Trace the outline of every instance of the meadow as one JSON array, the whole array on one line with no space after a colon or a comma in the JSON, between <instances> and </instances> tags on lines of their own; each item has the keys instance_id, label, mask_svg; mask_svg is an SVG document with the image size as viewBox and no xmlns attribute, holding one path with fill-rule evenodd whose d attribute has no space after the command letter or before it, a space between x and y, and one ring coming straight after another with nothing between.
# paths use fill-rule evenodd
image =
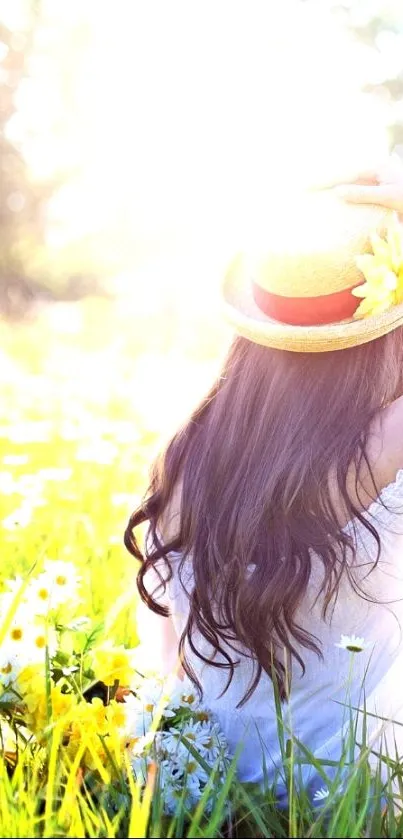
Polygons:
<instances>
[{"instance_id":1,"label":"meadow","mask_svg":"<svg viewBox=\"0 0 403 839\"><path fill-rule=\"evenodd\" d=\"M4 598L13 579L13 597L24 597L24 586L31 585L55 560L63 570L73 566L80 580L79 597L71 590L70 604L60 602L59 623L63 637L53 661L52 679L57 668L59 687L51 681L49 633L45 642L44 683L32 682L43 695L43 728L38 727L39 700L33 687L27 705L6 692L0 695L0 836L210 837L219 836L403 836L403 779L398 755L378 755L379 770L369 769L370 743L361 742L358 761L353 759L357 723L353 711L339 766L315 765L315 758L285 730L278 707L278 732L284 755L284 775L290 796L287 811L277 810L273 788L264 792L236 781L236 755L228 764L220 784L215 786L214 771L196 807L190 807L183 795L168 814L164 809L164 789L154 760L142 780L133 776L127 757L114 738L121 712L116 686L124 681L125 652L137 646L135 564L123 546L123 532L129 515L147 488L149 464L166 438L210 384L226 339L213 329L207 336L182 335L181 354L175 354L165 332L151 331L146 319L139 325L126 314L119 324L107 301L92 301L83 305L50 309L23 325L3 323L0 345L1 383L0 418L0 522L1 542L0 597ZM313 806L295 780L298 776L297 744L305 763L313 763L324 781ZM112 647L117 651L111 673L98 675L99 651ZM100 686L107 686L110 713L106 711ZM70 715L67 736L62 714ZM387 769L387 780L381 776L380 765ZM2 611L1 621L14 621ZM8 625L0 636L0 650ZM23 641L25 627L17 629ZM68 692L73 684L78 695Z\"/></svg>"}]
</instances>

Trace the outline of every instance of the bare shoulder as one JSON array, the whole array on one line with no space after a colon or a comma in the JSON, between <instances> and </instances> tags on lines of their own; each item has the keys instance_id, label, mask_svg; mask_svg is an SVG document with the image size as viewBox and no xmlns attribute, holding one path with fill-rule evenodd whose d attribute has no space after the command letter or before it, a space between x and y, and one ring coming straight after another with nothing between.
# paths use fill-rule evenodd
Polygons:
<instances>
[{"instance_id":1,"label":"bare shoulder","mask_svg":"<svg viewBox=\"0 0 403 839\"><path fill-rule=\"evenodd\" d=\"M182 482L178 482L173 491L171 499L161 516L159 522L159 529L163 539L163 542L166 544L174 540L178 536L180 528L180 517L182 493Z\"/></svg>"},{"instance_id":2,"label":"bare shoulder","mask_svg":"<svg viewBox=\"0 0 403 839\"><path fill-rule=\"evenodd\" d=\"M399 469L403 468L403 396L397 399L383 410L374 426L371 436L370 451L373 461L375 474L380 487L384 486L393 481Z\"/></svg>"},{"instance_id":3,"label":"bare shoulder","mask_svg":"<svg viewBox=\"0 0 403 839\"><path fill-rule=\"evenodd\" d=\"M389 405L378 414L371 427L367 447L367 452L371 467L370 474L365 463L361 463L358 484L355 466L351 466L347 480L348 493L353 503L362 509L368 508L374 499L374 490L380 492L387 486L395 481L398 471L403 468L403 396ZM334 481L329 484L334 493L334 503L341 526L348 521L349 513L339 495L337 485Z\"/></svg>"}]
</instances>

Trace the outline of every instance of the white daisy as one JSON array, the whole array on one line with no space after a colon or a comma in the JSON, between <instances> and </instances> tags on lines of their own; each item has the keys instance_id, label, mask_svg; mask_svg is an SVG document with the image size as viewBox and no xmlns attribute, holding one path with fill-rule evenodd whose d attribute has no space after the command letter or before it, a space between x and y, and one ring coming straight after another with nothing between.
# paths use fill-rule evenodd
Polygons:
<instances>
[{"instance_id":1,"label":"white daisy","mask_svg":"<svg viewBox=\"0 0 403 839\"><path fill-rule=\"evenodd\" d=\"M17 652L30 641L34 618L31 610L24 604L20 604L13 616L8 626L6 634L5 633L4 643Z\"/></svg>"},{"instance_id":2,"label":"white daisy","mask_svg":"<svg viewBox=\"0 0 403 839\"><path fill-rule=\"evenodd\" d=\"M353 635L350 636L341 634L340 642L335 644L336 647L341 648L354 653L363 651L367 645L364 640L364 638Z\"/></svg>"},{"instance_id":3,"label":"white daisy","mask_svg":"<svg viewBox=\"0 0 403 839\"><path fill-rule=\"evenodd\" d=\"M46 560L44 564L44 571L32 583L32 588L38 607L42 609L42 613L46 613L50 609L56 608L68 601L74 600L77 596L78 589L80 578L77 573L77 569L73 563L62 560Z\"/></svg>"},{"instance_id":4,"label":"white daisy","mask_svg":"<svg viewBox=\"0 0 403 839\"><path fill-rule=\"evenodd\" d=\"M57 649L57 634L53 628L38 623L31 628L30 637L24 648L22 656L27 664L37 664L44 662L47 648L49 657L53 658Z\"/></svg>"},{"instance_id":5,"label":"white daisy","mask_svg":"<svg viewBox=\"0 0 403 839\"><path fill-rule=\"evenodd\" d=\"M130 696L125 698L125 704L129 706L126 713L126 721L127 725L126 730L126 737L135 739L140 738L146 735L152 723L152 716L143 712L142 709L135 705L129 700L133 700L136 698Z\"/></svg>"},{"instance_id":6,"label":"white daisy","mask_svg":"<svg viewBox=\"0 0 403 839\"><path fill-rule=\"evenodd\" d=\"M163 789L163 794L164 810L167 815L174 815L181 806L188 810L192 810L201 796L194 792L187 787L185 792L183 786L169 782Z\"/></svg>"},{"instance_id":7,"label":"white daisy","mask_svg":"<svg viewBox=\"0 0 403 839\"><path fill-rule=\"evenodd\" d=\"M143 680L137 691L137 701L143 712L152 716L158 712L165 718L176 716L169 706L171 699L167 687L166 681L155 677Z\"/></svg>"},{"instance_id":8,"label":"white daisy","mask_svg":"<svg viewBox=\"0 0 403 839\"><path fill-rule=\"evenodd\" d=\"M201 722L189 721L180 728L171 727L168 731L163 733L163 746L169 754L177 754L180 750L185 757L190 752L183 741L183 738L187 739L199 752L203 746L203 736L201 732Z\"/></svg>"},{"instance_id":9,"label":"white daisy","mask_svg":"<svg viewBox=\"0 0 403 839\"><path fill-rule=\"evenodd\" d=\"M149 732L142 736L136 738L130 747L129 752L132 769L136 777L141 783L146 783L148 770L151 763L154 762L156 756L160 756L160 732ZM162 762L159 758L158 762L160 766Z\"/></svg>"},{"instance_id":10,"label":"white daisy","mask_svg":"<svg viewBox=\"0 0 403 839\"><path fill-rule=\"evenodd\" d=\"M54 629L46 626L32 615L32 611L25 604L18 608L7 630L4 641L4 648L20 668L30 664L35 664L44 662L47 648L50 658L55 655L57 648L57 635Z\"/></svg>"},{"instance_id":11,"label":"white daisy","mask_svg":"<svg viewBox=\"0 0 403 839\"><path fill-rule=\"evenodd\" d=\"M193 684L189 679L185 679L182 684L180 696L180 707L188 708L193 711L198 709L200 705L200 701L197 690Z\"/></svg>"},{"instance_id":12,"label":"white daisy","mask_svg":"<svg viewBox=\"0 0 403 839\"><path fill-rule=\"evenodd\" d=\"M313 802L318 802L326 800L329 796L330 793L328 788L326 787L322 787L316 791L313 797Z\"/></svg>"},{"instance_id":13,"label":"white daisy","mask_svg":"<svg viewBox=\"0 0 403 839\"><path fill-rule=\"evenodd\" d=\"M130 694L125 697L125 704L127 708L127 732L129 737L141 737L146 734L153 722L154 716L160 711L163 698L163 686L161 682L156 679L145 680L141 687L136 691L136 695Z\"/></svg>"},{"instance_id":14,"label":"white daisy","mask_svg":"<svg viewBox=\"0 0 403 839\"><path fill-rule=\"evenodd\" d=\"M47 615L51 608L59 605L58 600L58 591L56 588L56 604L54 601L54 596L52 599L53 587L53 582L46 573L41 573L38 577L32 580L29 585L27 591L33 610L36 615Z\"/></svg>"},{"instance_id":15,"label":"white daisy","mask_svg":"<svg viewBox=\"0 0 403 839\"><path fill-rule=\"evenodd\" d=\"M135 741L132 747L132 756L140 756L149 753L152 748L153 750L153 755L155 752L160 753L161 736L161 732L153 732L149 731Z\"/></svg>"},{"instance_id":16,"label":"white daisy","mask_svg":"<svg viewBox=\"0 0 403 839\"><path fill-rule=\"evenodd\" d=\"M218 764L220 768L224 768L230 759L227 740L217 723L208 723L204 722L200 724L198 742L198 748L203 758L212 765Z\"/></svg>"},{"instance_id":17,"label":"white daisy","mask_svg":"<svg viewBox=\"0 0 403 839\"><path fill-rule=\"evenodd\" d=\"M171 769L171 774L174 781L179 781L180 778L185 777L187 785L198 787L201 782L206 783L208 779L208 776L205 770L199 761L186 749L185 753L179 750L174 759L170 761Z\"/></svg>"}]
</instances>

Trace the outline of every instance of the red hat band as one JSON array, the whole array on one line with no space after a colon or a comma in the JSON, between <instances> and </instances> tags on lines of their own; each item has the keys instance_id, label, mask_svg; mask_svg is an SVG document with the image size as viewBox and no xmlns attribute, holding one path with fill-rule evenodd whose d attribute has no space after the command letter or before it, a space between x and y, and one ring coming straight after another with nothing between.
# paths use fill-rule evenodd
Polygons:
<instances>
[{"instance_id":1,"label":"red hat band","mask_svg":"<svg viewBox=\"0 0 403 839\"><path fill-rule=\"evenodd\" d=\"M272 293L264 289L254 281L252 285L254 298L257 305L262 312L273 319L289 324L302 326L327 324L341 321L352 318L360 302L351 292L356 285L338 292L314 297L287 297Z\"/></svg>"}]
</instances>

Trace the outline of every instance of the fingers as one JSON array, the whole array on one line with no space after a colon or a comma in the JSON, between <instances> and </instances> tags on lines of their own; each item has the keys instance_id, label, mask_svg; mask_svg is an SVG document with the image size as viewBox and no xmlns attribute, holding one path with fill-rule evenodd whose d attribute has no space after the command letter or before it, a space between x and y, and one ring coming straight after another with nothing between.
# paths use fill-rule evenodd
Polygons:
<instances>
[{"instance_id":1,"label":"fingers","mask_svg":"<svg viewBox=\"0 0 403 839\"><path fill-rule=\"evenodd\" d=\"M370 170L357 172L356 170L342 173L344 175L335 176L328 180L324 179L319 183L311 186L309 191L320 191L334 188L340 185L358 184L365 185L375 185L379 183L379 177L378 170Z\"/></svg>"},{"instance_id":2,"label":"fingers","mask_svg":"<svg viewBox=\"0 0 403 839\"><path fill-rule=\"evenodd\" d=\"M403 164L402 160L396 152L377 161L370 167L359 169L344 170L344 172L327 180L323 180L320 184L312 188L317 190L333 188L342 185L376 186L390 184L403 183Z\"/></svg>"},{"instance_id":3,"label":"fingers","mask_svg":"<svg viewBox=\"0 0 403 839\"><path fill-rule=\"evenodd\" d=\"M402 213L403 211L403 184L365 185L351 184L347 184L342 186L336 186L333 191L337 196L350 203L377 204Z\"/></svg>"},{"instance_id":4,"label":"fingers","mask_svg":"<svg viewBox=\"0 0 403 839\"><path fill-rule=\"evenodd\" d=\"M394 152L386 158L378 161L377 165L367 169L360 170L351 178L346 179L343 183L354 184L368 185L385 184L394 184L398 181L402 182L403 176L403 164L402 160L396 152Z\"/></svg>"}]
</instances>

